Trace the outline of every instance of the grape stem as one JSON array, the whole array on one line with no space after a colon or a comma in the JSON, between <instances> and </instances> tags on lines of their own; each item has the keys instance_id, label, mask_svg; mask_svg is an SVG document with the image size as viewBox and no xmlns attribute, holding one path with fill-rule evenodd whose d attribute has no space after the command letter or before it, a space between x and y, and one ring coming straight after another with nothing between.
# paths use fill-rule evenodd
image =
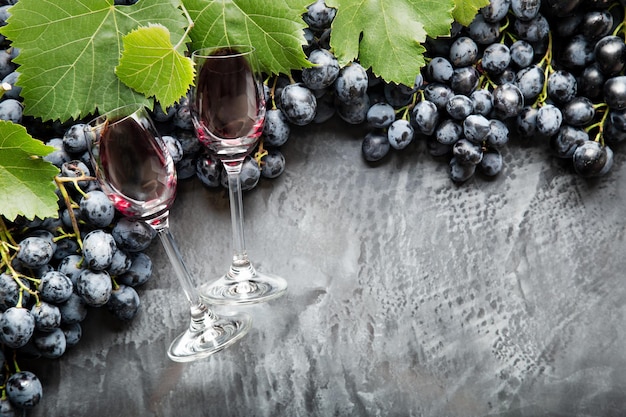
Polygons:
<instances>
[{"instance_id":1,"label":"grape stem","mask_svg":"<svg viewBox=\"0 0 626 417\"><path fill-rule=\"evenodd\" d=\"M78 244L82 252L83 247L83 243L80 235L80 231L76 217L74 213L71 199L68 193L64 183L69 182L64 179L68 177L60 177L57 175L54 179L61 193L66 206L68 210L68 212L72 225L73 230ZM81 187L76 187L79 189Z\"/></svg>"}]
</instances>

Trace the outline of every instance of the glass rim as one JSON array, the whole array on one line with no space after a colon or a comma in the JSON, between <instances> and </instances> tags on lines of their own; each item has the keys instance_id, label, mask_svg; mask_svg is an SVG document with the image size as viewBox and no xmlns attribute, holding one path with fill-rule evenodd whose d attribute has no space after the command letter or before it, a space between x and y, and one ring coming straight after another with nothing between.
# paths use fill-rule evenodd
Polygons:
<instances>
[{"instance_id":1,"label":"glass rim","mask_svg":"<svg viewBox=\"0 0 626 417\"><path fill-rule=\"evenodd\" d=\"M247 44L225 44L221 45L199 48L193 51L192 52L192 58L215 59L231 58L240 56L244 56L249 55L255 53L256 49L254 46ZM213 55L210 53L224 48L233 49L237 53L233 53L226 55Z\"/></svg>"}]
</instances>

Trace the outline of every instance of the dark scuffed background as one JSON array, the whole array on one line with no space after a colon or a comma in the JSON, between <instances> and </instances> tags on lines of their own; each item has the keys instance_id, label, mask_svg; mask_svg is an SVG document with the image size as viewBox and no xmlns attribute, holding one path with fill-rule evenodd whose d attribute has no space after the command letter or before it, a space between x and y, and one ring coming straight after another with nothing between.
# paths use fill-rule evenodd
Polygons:
<instances>
[{"instance_id":1,"label":"dark scuffed background","mask_svg":"<svg viewBox=\"0 0 626 417\"><path fill-rule=\"evenodd\" d=\"M288 170L276 180L266 180L243 197L248 250L258 269L284 276L290 284L288 295L269 304L239 308L253 314L254 328L240 343L206 360L182 365L167 360L167 345L187 324L187 304L157 239L150 250L156 268L152 280L141 289L142 313L126 326L110 319L106 311L92 310L84 325L84 339L61 359L21 365L36 371L44 385L44 398L30 416L186 416L244 416L248 417L307 416L622 416L626 411L626 241L626 172L623 149L616 149L615 165L607 177L588 181L576 176L569 165L550 157L546 142L512 140L505 152L505 172L493 181L478 177L459 187L448 179L447 164L429 157L424 141L401 153L397 152L376 167L367 165L360 156L362 129L335 121L294 130L284 150ZM190 270L199 280L211 280L226 269L230 255L230 215L225 190L207 190L196 180L182 181L170 223Z\"/></svg>"}]
</instances>

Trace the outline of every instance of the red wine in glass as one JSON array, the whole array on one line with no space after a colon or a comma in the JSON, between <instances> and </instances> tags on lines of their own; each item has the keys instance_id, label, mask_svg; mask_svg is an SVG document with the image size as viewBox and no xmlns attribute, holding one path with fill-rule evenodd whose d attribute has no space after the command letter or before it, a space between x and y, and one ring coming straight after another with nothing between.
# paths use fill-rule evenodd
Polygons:
<instances>
[{"instance_id":1,"label":"red wine in glass","mask_svg":"<svg viewBox=\"0 0 626 417\"><path fill-rule=\"evenodd\" d=\"M119 120L112 119L104 125L100 136L99 149L99 156L103 176L107 178L107 185L110 189L109 195L118 210L123 214L131 217L139 215L143 217L150 217L168 208L174 200L176 193L176 179L175 170L169 156L155 140L150 131L143 125L141 119L130 117L125 117Z\"/></svg>"},{"instance_id":2,"label":"red wine in glass","mask_svg":"<svg viewBox=\"0 0 626 417\"><path fill-rule=\"evenodd\" d=\"M231 160L241 160L253 150L257 143L263 130L265 107L263 88L257 77L258 69L253 68L254 63L247 54L238 52L234 47L216 48L207 59L199 66L196 82L194 107L197 113L196 124L197 135L200 141L220 158Z\"/></svg>"},{"instance_id":3,"label":"red wine in glass","mask_svg":"<svg viewBox=\"0 0 626 417\"><path fill-rule=\"evenodd\" d=\"M86 125L85 133L90 142L89 151L96 175L102 189L114 203L117 209L124 215L145 221L157 232L189 304L190 320L187 329L170 344L167 355L174 361L185 362L209 356L231 345L245 335L250 330L251 318L247 313L235 313L219 317L203 302L184 263L177 245L169 229L169 209L174 200L176 192L176 168L166 146L144 108L137 110L137 106L127 106L99 116Z\"/></svg>"},{"instance_id":4,"label":"red wine in glass","mask_svg":"<svg viewBox=\"0 0 626 417\"><path fill-rule=\"evenodd\" d=\"M233 255L230 267L226 273L215 281L200 286L202 297L216 304L249 304L268 301L281 296L287 290L287 282L282 278L257 271L249 259L245 247L243 225L243 204L240 177L242 161L256 146L262 133L265 116L265 97L262 78L254 48L240 45L201 49L193 52L192 57L197 69L195 85L190 94L192 118L198 139L209 150L221 160L227 173L233 237Z\"/></svg>"}]
</instances>

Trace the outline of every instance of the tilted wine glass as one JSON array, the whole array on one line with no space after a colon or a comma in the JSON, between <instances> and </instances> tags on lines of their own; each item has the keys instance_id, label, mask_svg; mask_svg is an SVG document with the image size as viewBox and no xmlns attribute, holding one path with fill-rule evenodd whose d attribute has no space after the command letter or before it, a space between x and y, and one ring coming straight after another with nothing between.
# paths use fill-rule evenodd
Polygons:
<instances>
[{"instance_id":1,"label":"tilted wine glass","mask_svg":"<svg viewBox=\"0 0 626 417\"><path fill-rule=\"evenodd\" d=\"M217 352L237 341L247 333L251 325L251 317L245 313L235 313L218 317L201 299L169 228L169 209L175 198L177 181L175 165L145 108L135 105L122 107L97 117L86 125L85 132L90 144L89 149L96 176L103 190L122 214L128 217L143 220L157 232L190 305L191 319L188 328L172 342L168 350L168 355L173 361L186 362L205 357Z\"/></svg>"},{"instance_id":2,"label":"tilted wine glass","mask_svg":"<svg viewBox=\"0 0 626 417\"><path fill-rule=\"evenodd\" d=\"M245 246L243 224L243 207L240 174L243 162L259 142L265 120L265 100L262 77L254 48L245 45L198 49L192 53L192 59L196 66L195 84L190 93L190 101L194 126L199 141L222 161L227 174L232 227L233 257L229 270L216 281L202 285L200 291L203 297L217 304L248 304L271 300L284 294L288 285L283 278L257 271L250 261Z\"/></svg>"}]
</instances>

